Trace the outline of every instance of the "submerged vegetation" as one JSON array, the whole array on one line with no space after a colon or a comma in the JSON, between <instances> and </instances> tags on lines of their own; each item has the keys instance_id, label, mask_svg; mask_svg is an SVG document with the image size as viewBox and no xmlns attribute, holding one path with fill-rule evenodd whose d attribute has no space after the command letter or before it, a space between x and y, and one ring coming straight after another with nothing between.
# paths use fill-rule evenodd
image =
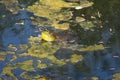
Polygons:
<instances>
[{"instance_id":1,"label":"submerged vegetation","mask_svg":"<svg viewBox=\"0 0 120 80\"><path fill-rule=\"evenodd\" d=\"M0 27L0 80L27 80L25 79L32 80L112 80L119 80L120 65L118 65L120 62L120 53L119 24L120 14L119 7L119 0L110 1L104 0L89 0L35 0L0 0L0 22L1 20ZM105 6L106 4L109 6ZM100 6L104 6L104 8L102 7Z\"/></svg>"}]
</instances>

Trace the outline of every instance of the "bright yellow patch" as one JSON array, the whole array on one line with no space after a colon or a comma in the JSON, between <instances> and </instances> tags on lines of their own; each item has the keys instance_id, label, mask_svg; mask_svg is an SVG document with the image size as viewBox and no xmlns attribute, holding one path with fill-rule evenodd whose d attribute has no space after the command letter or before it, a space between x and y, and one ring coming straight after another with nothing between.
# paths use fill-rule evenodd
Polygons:
<instances>
[{"instance_id":1,"label":"bright yellow patch","mask_svg":"<svg viewBox=\"0 0 120 80\"><path fill-rule=\"evenodd\" d=\"M43 77L39 79L37 80L47 80L47 78L45 77Z\"/></svg>"},{"instance_id":2,"label":"bright yellow patch","mask_svg":"<svg viewBox=\"0 0 120 80\"><path fill-rule=\"evenodd\" d=\"M53 33L47 30L43 31L42 30L41 38L46 41L55 41L56 39L56 38L53 34Z\"/></svg>"}]
</instances>

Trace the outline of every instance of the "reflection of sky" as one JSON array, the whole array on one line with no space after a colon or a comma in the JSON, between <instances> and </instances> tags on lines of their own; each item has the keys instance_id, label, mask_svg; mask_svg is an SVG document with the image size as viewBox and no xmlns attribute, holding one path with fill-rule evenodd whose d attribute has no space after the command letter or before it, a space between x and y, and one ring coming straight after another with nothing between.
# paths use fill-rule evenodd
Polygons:
<instances>
[{"instance_id":1,"label":"reflection of sky","mask_svg":"<svg viewBox=\"0 0 120 80\"><path fill-rule=\"evenodd\" d=\"M22 23L20 24L14 24L14 25L7 28L3 31L2 36L3 44L6 48L9 44L19 45L20 44L27 44L28 43L28 39L30 36L34 36L37 35L36 31L38 29L35 29L33 24L31 23L30 18L31 15L29 14L31 13L26 10L22 10L24 11L19 11L18 14L19 14L18 17L18 23L20 19L21 22L21 20L24 21L22 25Z\"/></svg>"},{"instance_id":2,"label":"reflection of sky","mask_svg":"<svg viewBox=\"0 0 120 80\"><path fill-rule=\"evenodd\" d=\"M82 76L87 77L85 76L94 75L100 77L100 80L106 80L110 79L113 73L118 72L120 71L120 64L119 66L120 60L120 49L118 47L114 47L115 50L109 52L110 50L91 52L88 52L83 61L87 67L88 68L91 70L90 74L86 72L82 72L77 71L72 63L68 63L62 67L62 68L66 67L67 69L65 73L71 76L76 78L76 80L83 80ZM15 23L14 25L10 26L5 29L4 30L2 34L2 41L4 46L6 47L10 44L18 45L21 44L27 44L28 42L28 38L31 36L35 36L37 35L36 30L38 29L35 29L33 24L31 23L30 16L34 15L33 14L26 10L22 10L22 11L17 12L18 16L16 20L18 20L18 23L19 23L19 20L24 22L23 23L19 24L17 24ZM31 75L33 75L33 73L37 74L41 74L52 75L52 73L50 73L50 69L49 68L41 69L37 69L36 66L38 63L36 58L29 56L20 56L22 57L18 57L9 63L13 64L27 60L33 60L33 65L35 69L34 71L31 71ZM3 75L1 74L3 67L7 65L9 62L9 60L14 56L11 54L7 54L5 60L0 60L0 77L4 78L2 79L7 79L6 77L11 80L7 75ZM102 32L101 37L102 35L102 40L105 44L111 36L112 35L109 29L104 29ZM20 80L27 80L20 76L22 72L24 72L25 71L20 68L16 68L12 70L13 74ZM64 80L63 76L61 76L56 79L58 80ZM48 62L47 59L42 59L43 61L47 63ZM57 57L63 56L64 57L66 56L64 55L59 54L61 55ZM30 74L30 71L27 72ZM74 78L73 80L75 80Z\"/></svg>"},{"instance_id":3,"label":"reflection of sky","mask_svg":"<svg viewBox=\"0 0 120 80\"><path fill-rule=\"evenodd\" d=\"M5 60L4 61L0 60L0 74L2 72L2 68L7 65L7 64L12 57L14 55L10 54L7 54Z\"/></svg>"},{"instance_id":4,"label":"reflection of sky","mask_svg":"<svg viewBox=\"0 0 120 80\"><path fill-rule=\"evenodd\" d=\"M107 80L111 79L111 75L116 72L120 71L120 67L118 63L119 61L120 63L120 58L114 58L113 55L117 53L113 52L109 52L109 48L108 51L107 49L100 51L94 51L90 52L85 56L84 61L88 68L89 67L91 71L91 74L98 76L100 79L101 80Z\"/></svg>"},{"instance_id":5,"label":"reflection of sky","mask_svg":"<svg viewBox=\"0 0 120 80\"><path fill-rule=\"evenodd\" d=\"M31 13L26 10L21 10L23 11L20 11L16 14L18 14L17 17L15 16L17 18L19 18L14 20L18 20L17 23L13 23L15 24L11 26L6 28L6 29L3 30L2 37L2 43L5 48L10 44L12 44L16 46L20 44L27 44L28 42L28 38L31 36L36 36L39 34L35 32L37 31L37 30L31 22L30 20L30 16L32 16L32 13ZM14 60L11 62L10 62L11 64L15 64L15 63L27 60L31 60L29 59L33 60L34 64L32 65L35 66L37 65L37 62L35 58L28 56L24 56L26 57L19 57ZM0 61L0 75L2 71L2 70L7 63L9 63L10 58L13 56L11 54L7 54L9 55L6 55L6 59L4 61ZM13 72L18 79L21 80L27 80L23 78L19 75L24 71L22 69L18 68L17 68L13 70ZM8 79L13 80L7 75L3 75L5 74L1 75L0 76L4 79Z\"/></svg>"}]
</instances>

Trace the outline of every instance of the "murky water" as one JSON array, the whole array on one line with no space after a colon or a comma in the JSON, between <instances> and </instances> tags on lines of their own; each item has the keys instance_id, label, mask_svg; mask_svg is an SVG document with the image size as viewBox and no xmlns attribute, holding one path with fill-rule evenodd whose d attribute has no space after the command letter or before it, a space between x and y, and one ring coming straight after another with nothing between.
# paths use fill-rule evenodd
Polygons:
<instances>
[{"instance_id":1,"label":"murky water","mask_svg":"<svg viewBox=\"0 0 120 80\"><path fill-rule=\"evenodd\" d=\"M13 6L6 3L10 2L2 0L0 3L0 80L119 80L120 67L119 62L120 64L120 38L119 34L120 30L119 25L120 27L119 19L120 21L120 4L119 0L110 0L112 1L104 0L93 0L89 1L89 5L87 0L73 0L66 0L69 2L65 3L60 0L61 4L65 4L66 7L62 8L60 6L56 8L52 6L54 2L49 5L51 8L50 16L42 12L43 16L38 16L42 13L37 12L37 8L32 10L35 6L42 5L44 10L46 9L49 2L43 5L44 1L38 2L36 2L37 0L30 0L29 3L22 0L18 0L18 2L15 0L11 0L13 4L16 4L16 7L12 7ZM42 31L46 30L46 29L53 33L52 34L56 35L57 39L51 42L42 40L41 35ZM81 10L79 6L75 7L68 7L70 5L66 4L71 2L72 3L79 3L83 5ZM65 25L60 25L64 23L69 25L69 27ZM55 24L58 27L54 27ZM34 5L35 1L37 4ZM8 9L8 6L12 6L10 7ZM47 15L48 16L44 16L44 14ZM50 39L51 37L47 39L46 40ZM36 9L36 13L34 12ZM57 16L59 13L59 17ZM53 38L56 36L52 36ZM54 13L53 15L52 10ZM66 13L69 12L70 14ZM51 16L54 15L55 17ZM56 12L53 11L56 10Z\"/></svg>"}]
</instances>

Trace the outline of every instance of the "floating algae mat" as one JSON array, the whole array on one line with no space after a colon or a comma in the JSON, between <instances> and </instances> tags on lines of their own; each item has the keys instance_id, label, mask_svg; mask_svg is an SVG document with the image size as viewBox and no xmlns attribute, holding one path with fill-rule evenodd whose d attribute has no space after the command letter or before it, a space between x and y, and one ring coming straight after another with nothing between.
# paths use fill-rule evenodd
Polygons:
<instances>
[{"instance_id":1,"label":"floating algae mat","mask_svg":"<svg viewBox=\"0 0 120 80\"><path fill-rule=\"evenodd\" d=\"M112 0L110 1L106 0L102 1L98 0L44 0L1 0L0 3L0 80L119 80L120 70L120 46L119 31L120 33L119 24L119 19L120 13L119 0ZM100 7L103 6L104 8Z\"/></svg>"}]
</instances>

